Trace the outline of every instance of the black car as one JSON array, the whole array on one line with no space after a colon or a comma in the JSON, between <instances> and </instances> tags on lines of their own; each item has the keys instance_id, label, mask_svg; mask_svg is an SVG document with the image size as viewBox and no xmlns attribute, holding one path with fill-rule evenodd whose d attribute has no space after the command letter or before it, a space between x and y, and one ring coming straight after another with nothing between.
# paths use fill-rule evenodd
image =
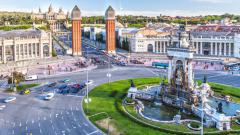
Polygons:
<instances>
[{"instance_id":1,"label":"black car","mask_svg":"<svg viewBox=\"0 0 240 135\"><path fill-rule=\"evenodd\" d=\"M48 84L48 87L53 87L57 85L57 83L55 82Z\"/></svg>"},{"instance_id":2,"label":"black car","mask_svg":"<svg viewBox=\"0 0 240 135\"><path fill-rule=\"evenodd\" d=\"M61 91L60 93L64 95L67 94L71 93L70 92L70 88L66 87L68 88L66 88L62 90Z\"/></svg>"}]
</instances>

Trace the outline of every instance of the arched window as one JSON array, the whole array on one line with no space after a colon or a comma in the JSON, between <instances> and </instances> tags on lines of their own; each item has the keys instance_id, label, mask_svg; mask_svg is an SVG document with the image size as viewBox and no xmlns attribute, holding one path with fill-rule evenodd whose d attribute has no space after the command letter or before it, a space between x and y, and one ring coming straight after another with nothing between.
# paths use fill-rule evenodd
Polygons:
<instances>
[{"instance_id":1,"label":"arched window","mask_svg":"<svg viewBox=\"0 0 240 135\"><path fill-rule=\"evenodd\" d=\"M48 52L50 52L48 44L47 44L43 46L43 53L44 57L49 57L50 55L50 53Z\"/></svg>"}]
</instances>

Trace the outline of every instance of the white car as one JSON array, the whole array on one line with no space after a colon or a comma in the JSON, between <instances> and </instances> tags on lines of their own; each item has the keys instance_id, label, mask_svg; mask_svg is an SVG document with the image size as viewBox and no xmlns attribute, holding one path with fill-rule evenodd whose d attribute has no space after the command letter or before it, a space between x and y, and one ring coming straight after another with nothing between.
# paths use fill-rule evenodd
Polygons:
<instances>
[{"instance_id":1,"label":"white car","mask_svg":"<svg viewBox=\"0 0 240 135\"><path fill-rule=\"evenodd\" d=\"M93 84L94 81L92 80L87 80L89 81L84 84L89 85Z\"/></svg>"},{"instance_id":2,"label":"white car","mask_svg":"<svg viewBox=\"0 0 240 135\"><path fill-rule=\"evenodd\" d=\"M54 97L55 93L49 93L43 98L46 100L50 100Z\"/></svg>"},{"instance_id":3,"label":"white car","mask_svg":"<svg viewBox=\"0 0 240 135\"><path fill-rule=\"evenodd\" d=\"M25 81L31 81L39 79L38 78L38 76L36 75L30 75L25 77Z\"/></svg>"},{"instance_id":4,"label":"white car","mask_svg":"<svg viewBox=\"0 0 240 135\"><path fill-rule=\"evenodd\" d=\"M0 110L2 110L7 106L3 104L1 105L0 106Z\"/></svg>"},{"instance_id":5,"label":"white car","mask_svg":"<svg viewBox=\"0 0 240 135\"><path fill-rule=\"evenodd\" d=\"M11 102L17 99L15 98L17 97L9 97L5 99L4 102L6 103Z\"/></svg>"}]
</instances>

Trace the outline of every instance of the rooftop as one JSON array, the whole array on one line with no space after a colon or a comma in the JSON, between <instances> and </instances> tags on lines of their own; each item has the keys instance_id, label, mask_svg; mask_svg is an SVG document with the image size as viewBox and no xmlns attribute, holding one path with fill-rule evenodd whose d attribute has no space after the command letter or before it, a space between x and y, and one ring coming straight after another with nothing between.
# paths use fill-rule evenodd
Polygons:
<instances>
[{"instance_id":1,"label":"rooftop","mask_svg":"<svg viewBox=\"0 0 240 135\"><path fill-rule=\"evenodd\" d=\"M0 39L1 37L6 38L19 37L34 36L38 36L43 35L41 34L46 32L40 30L36 30L30 29L32 30L19 30L5 31L0 30Z\"/></svg>"}]
</instances>

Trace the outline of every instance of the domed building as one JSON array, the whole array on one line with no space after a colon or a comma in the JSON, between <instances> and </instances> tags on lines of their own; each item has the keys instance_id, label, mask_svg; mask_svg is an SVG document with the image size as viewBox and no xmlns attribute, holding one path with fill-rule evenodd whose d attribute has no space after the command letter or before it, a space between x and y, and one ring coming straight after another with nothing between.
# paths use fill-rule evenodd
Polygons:
<instances>
[{"instance_id":1,"label":"domed building","mask_svg":"<svg viewBox=\"0 0 240 135\"><path fill-rule=\"evenodd\" d=\"M64 13L63 9L61 8L60 7L58 12L55 12L52 6L52 4L50 4L50 5L47 12L43 13L42 12L41 8L40 7L38 13L36 13L32 12L31 18L33 19L40 20L45 20L49 23L50 27L50 28L53 32L62 31L64 28L65 23L66 25L66 20L68 19L68 15Z\"/></svg>"}]
</instances>

